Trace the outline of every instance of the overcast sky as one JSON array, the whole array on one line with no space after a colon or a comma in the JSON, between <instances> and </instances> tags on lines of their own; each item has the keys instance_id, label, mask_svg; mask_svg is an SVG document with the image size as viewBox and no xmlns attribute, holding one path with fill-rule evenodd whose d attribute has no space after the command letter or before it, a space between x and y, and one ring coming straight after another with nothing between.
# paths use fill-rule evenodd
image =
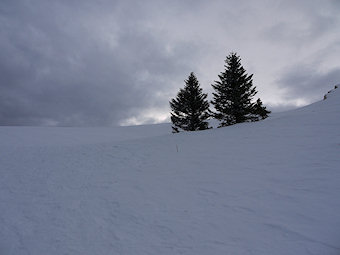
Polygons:
<instances>
[{"instance_id":1,"label":"overcast sky","mask_svg":"<svg viewBox=\"0 0 340 255\"><path fill-rule=\"evenodd\" d=\"M254 0L250 1L230 0L171 0L165 1L113 0L0 0L0 125L106 126L151 123L169 121L169 100L176 95L191 71L195 72L205 93L212 93L211 85L223 68L225 57L233 50L241 56L243 65L249 74L254 73L254 84L259 91L258 95L269 109L276 111L304 105L321 99L325 93L340 81L340 0Z\"/></svg>"}]
</instances>

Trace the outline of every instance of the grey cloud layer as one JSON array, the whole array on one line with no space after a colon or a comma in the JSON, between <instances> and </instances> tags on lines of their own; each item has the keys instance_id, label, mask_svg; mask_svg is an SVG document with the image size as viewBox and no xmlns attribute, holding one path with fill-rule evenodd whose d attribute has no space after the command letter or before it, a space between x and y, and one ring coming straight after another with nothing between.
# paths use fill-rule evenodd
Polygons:
<instances>
[{"instance_id":1,"label":"grey cloud layer","mask_svg":"<svg viewBox=\"0 0 340 255\"><path fill-rule=\"evenodd\" d=\"M73 126L99 126L116 125L127 119L135 117L141 122L152 122L160 118L142 115L146 111L168 113L168 100L174 96L191 70L197 73L206 92L211 92L210 84L222 69L224 56L234 49L239 52L259 82L258 86L266 102L283 102L287 97L313 100L323 87L340 82L333 52L338 49L339 35L334 34L340 22L335 13L340 8L336 1L324 1L322 8L316 8L320 1L302 1L296 6L294 1L272 1L268 7L265 1L249 5L241 4L237 1L218 1L209 3L205 1L30 1L10 1L2 0L0 6L0 125L50 125ZM278 95L275 90L285 88L285 93ZM310 63L316 64L311 68L299 68ZM280 16L280 9L287 10ZM306 73L313 72L314 76Z\"/></svg>"},{"instance_id":2,"label":"grey cloud layer","mask_svg":"<svg viewBox=\"0 0 340 255\"><path fill-rule=\"evenodd\" d=\"M1 80L0 107L0 123L7 125L42 125L47 124L70 125L108 125L115 124L132 114L131 110L158 104L154 94L159 90L167 90L172 89L164 87L163 80L168 80L180 70L185 67L185 63L180 63L179 58L166 54L160 39L156 37L139 23L139 13L135 11L122 11L127 8L123 6L101 6L91 4L82 10L78 10L76 5L57 4L50 6L42 1L38 7L30 5L31 2L16 6L2 4L1 8L2 20L0 45L2 49L0 63ZM118 16L128 15L135 18L120 21L115 18L116 8L120 10ZM185 55L191 52L184 49L178 53ZM92 7L98 7L96 14L91 13ZM151 77L139 77L149 73ZM110 7L111 12L103 8Z\"/></svg>"}]
</instances>

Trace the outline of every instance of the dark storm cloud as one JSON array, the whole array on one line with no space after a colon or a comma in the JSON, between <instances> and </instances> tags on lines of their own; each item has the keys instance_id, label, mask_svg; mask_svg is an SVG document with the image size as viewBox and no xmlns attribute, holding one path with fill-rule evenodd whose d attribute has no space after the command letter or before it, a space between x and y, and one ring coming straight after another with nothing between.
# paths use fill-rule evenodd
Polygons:
<instances>
[{"instance_id":1,"label":"dark storm cloud","mask_svg":"<svg viewBox=\"0 0 340 255\"><path fill-rule=\"evenodd\" d=\"M7 125L107 125L117 124L122 120L129 117L142 108L157 105L157 92L171 90L171 81L173 75L187 68L185 62L181 62L175 54L190 57L192 50L184 43L176 45L171 54L167 52L161 38L157 38L144 24L142 8L136 3L133 8L123 3L109 4L105 2L98 2L94 5L90 1L50 3L43 1L13 1L0 4L1 28L0 48L2 48L0 62L1 81L0 92L0 124Z\"/></svg>"},{"instance_id":2,"label":"dark storm cloud","mask_svg":"<svg viewBox=\"0 0 340 255\"><path fill-rule=\"evenodd\" d=\"M99 126L140 123L149 123L166 120L169 109L168 102L183 85L183 81L191 71L196 72L205 91L211 93L211 84L221 70L225 56L232 50L240 53L245 65L254 76L264 102L275 104L286 103L288 96L290 107L302 98L307 102L317 97L318 93L324 93L324 86L339 82L336 52L340 52L338 31L340 6L337 1L323 1L322 7L317 0L291 1L258 1L246 4L236 0L222 1L118 1L62 0L58 1L28 0L9 1L1 0L0 8L0 125L50 125L73 126Z\"/></svg>"}]
</instances>

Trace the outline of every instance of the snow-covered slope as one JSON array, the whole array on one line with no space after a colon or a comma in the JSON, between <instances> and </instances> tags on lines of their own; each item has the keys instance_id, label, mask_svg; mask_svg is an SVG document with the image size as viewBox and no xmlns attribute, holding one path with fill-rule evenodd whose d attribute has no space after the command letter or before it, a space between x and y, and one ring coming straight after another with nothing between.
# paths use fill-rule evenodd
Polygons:
<instances>
[{"instance_id":1,"label":"snow-covered slope","mask_svg":"<svg viewBox=\"0 0 340 255\"><path fill-rule=\"evenodd\" d=\"M278 114L261 122L241 124L229 127L199 132L171 134L170 125L160 125L114 128L60 128L0 127L0 254L92 254L243 254L283 254L340 254L340 90L328 94L327 99L297 110Z\"/></svg>"}]
</instances>

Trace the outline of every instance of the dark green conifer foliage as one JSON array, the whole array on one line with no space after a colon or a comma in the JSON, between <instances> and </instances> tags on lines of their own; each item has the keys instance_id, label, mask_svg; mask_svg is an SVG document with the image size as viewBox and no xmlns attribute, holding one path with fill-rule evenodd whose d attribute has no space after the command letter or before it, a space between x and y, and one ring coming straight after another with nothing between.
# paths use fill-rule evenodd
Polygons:
<instances>
[{"instance_id":1,"label":"dark green conifer foliage","mask_svg":"<svg viewBox=\"0 0 340 255\"><path fill-rule=\"evenodd\" d=\"M185 83L184 89L180 89L176 97L170 101L171 113L171 119L173 126L172 125L173 132L179 132L181 129L185 131L192 131L208 129L208 124L207 119L210 117L209 104L208 100L206 100L207 94L203 93L198 81L193 71L189 76Z\"/></svg>"},{"instance_id":2,"label":"dark green conifer foliage","mask_svg":"<svg viewBox=\"0 0 340 255\"><path fill-rule=\"evenodd\" d=\"M216 109L216 113L214 113L214 117L220 121L219 127L225 126L248 121L254 121L259 119L258 116L254 115L254 110L255 104L251 101L257 92L255 86L253 86L252 75L248 75L242 65L240 57L235 53L230 53L225 60L225 71L218 75L219 79L212 86L214 90L212 103Z\"/></svg>"},{"instance_id":3,"label":"dark green conifer foliage","mask_svg":"<svg viewBox=\"0 0 340 255\"><path fill-rule=\"evenodd\" d=\"M254 112L253 112L255 116L256 119L254 120L258 120L267 118L271 112L272 111L268 111L264 105L263 107L262 101L258 98L254 106Z\"/></svg>"}]
</instances>

